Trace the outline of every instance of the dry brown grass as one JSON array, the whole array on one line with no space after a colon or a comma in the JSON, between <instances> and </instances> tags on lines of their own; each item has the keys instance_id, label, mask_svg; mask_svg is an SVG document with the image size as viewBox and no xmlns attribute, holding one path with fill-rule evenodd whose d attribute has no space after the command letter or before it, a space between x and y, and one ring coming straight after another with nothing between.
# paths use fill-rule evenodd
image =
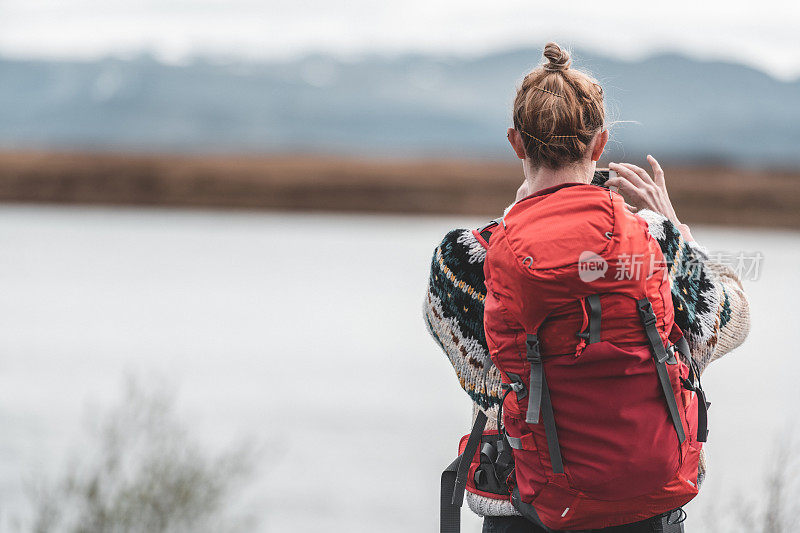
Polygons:
<instances>
[{"instance_id":1,"label":"dry brown grass","mask_svg":"<svg viewBox=\"0 0 800 533\"><path fill-rule=\"evenodd\" d=\"M216 155L212 156L90 153L0 152L0 201L233 208L447 214L495 216L512 200L520 179L519 165L513 161L419 159L415 160L383 160L301 155L263 156ZM800 228L800 171L765 171L707 166L687 166L665 164L671 195L681 218L687 222Z\"/></svg>"}]
</instances>

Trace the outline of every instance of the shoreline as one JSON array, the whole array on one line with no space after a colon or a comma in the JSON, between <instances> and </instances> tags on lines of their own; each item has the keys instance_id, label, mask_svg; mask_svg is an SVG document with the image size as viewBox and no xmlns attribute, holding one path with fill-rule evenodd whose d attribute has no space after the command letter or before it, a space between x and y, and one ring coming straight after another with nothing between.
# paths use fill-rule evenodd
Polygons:
<instances>
[{"instance_id":1,"label":"shoreline","mask_svg":"<svg viewBox=\"0 0 800 533\"><path fill-rule=\"evenodd\" d=\"M518 162L472 159L374 159L320 155L200 155L84 152L0 151L0 202L236 209L269 209L291 211L445 215L497 216L511 202L522 177ZM708 165L686 165L664 162L670 195L681 220L687 223L800 229L800 170L757 170Z\"/></svg>"}]
</instances>

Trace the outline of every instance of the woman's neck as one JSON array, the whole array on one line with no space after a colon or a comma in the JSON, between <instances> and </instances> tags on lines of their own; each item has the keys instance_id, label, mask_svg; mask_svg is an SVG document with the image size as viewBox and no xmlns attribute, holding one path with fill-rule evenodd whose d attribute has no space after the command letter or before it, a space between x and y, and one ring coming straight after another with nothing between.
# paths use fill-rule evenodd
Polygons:
<instances>
[{"instance_id":1,"label":"woman's neck","mask_svg":"<svg viewBox=\"0 0 800 533\"><path fill-rule=\"evenodd\" d=\"M594 174L596 163L592 161L585 162L581 161L573 165L556 169L541 167L535 170L529 167L528 160L525 160L524 167L524 173L528 184L528 188L530 195L534 193L547 188L568 183L590 183Z\"/></svg>"}]
</instances>

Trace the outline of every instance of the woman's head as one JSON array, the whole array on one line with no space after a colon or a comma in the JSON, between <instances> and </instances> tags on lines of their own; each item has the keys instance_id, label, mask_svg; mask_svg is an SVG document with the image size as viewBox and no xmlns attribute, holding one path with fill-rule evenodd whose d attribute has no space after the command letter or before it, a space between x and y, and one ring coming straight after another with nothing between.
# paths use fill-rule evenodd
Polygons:
<instances>
[{"instance_id":1,"label":"woman's head","mask_svg":"<svg viewBox=\"0 0 800 533\"><path fill-rule=\"evenodd\" d=\"M605 118L602 87L590 76L580 70L570 69L570 55L553 42L546 44L543 55L547 61L526 75L515 97L513 111L514 130L519 133L519 139L512 139L512 144L520 157L524 155L534 169L541 168L557 169L573 165L593 155L598 144L596 137L603 131ZM598 159L606 140L604 136L599 150Z\"/></svg>"}]
</instances>

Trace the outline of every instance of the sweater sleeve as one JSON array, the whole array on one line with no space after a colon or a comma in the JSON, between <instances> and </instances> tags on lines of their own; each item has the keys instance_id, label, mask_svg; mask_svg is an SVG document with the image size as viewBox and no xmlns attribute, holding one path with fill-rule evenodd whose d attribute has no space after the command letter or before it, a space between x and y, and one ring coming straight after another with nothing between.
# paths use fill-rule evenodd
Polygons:
<instances>
[{"instance_id":1,"label":"sweater sleeve","mask_svg":"<svg viewBox=\"0 0 800 533\"><path fill-rule=\"evenodd\" d=\"M485 257L485 250L469 229L458 229L449 232L433 252L423 312L428 331L442 349L453 367L461 385L476 405L487 411L499 403L501 378L498 371L491 362L483 330L483 313L486 290L484 282L483 264Z\"/></svg>"},{"instance_id":2,"label":"sweater sleeve","mask_svg":"<svg viewBox=\"0 0 800 533\"><path fill-rule=\"evenodd\" d=\"M462 387L472 400L473 419L481 409L488 415L486 430L496 429L496 417L501 395L499 372L490 359L483 328L483 315L486 292L483 269L485 250L469 229L457 229L448 233L434 250L423 308L423 313L428 331L441 348L451 364ZM509 500L498 500L467 491L466 500L471 510L480 516L510 516L519 515Z\"/></svg>"},{"instance_id":3,"label":"sweater sleeve","mask_svg":"<svg viewBox=\"0 0 800 533\"><path fill-rule=\"evenodd\" d=\"M730 266L711 260L701 246L694 242L686 242L677 227L664 216L649 210L642 210L637 214L647 222L649 231L659 244L668 267L676 322L685 334L691 353L701 372L713 361L739 346L748 334L750 325L749 307L740 281Z\"/></svg>"}]
</instances>

